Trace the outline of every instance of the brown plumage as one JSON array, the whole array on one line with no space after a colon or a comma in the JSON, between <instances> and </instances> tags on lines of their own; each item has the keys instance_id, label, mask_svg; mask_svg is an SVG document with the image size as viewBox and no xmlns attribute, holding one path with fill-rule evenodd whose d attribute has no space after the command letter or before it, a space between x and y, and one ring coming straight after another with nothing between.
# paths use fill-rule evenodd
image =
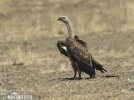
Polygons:
<instances>
[{"instance_id":1,"label":"brown plumage","mask_svg":"<svg viewBox=\"0 0 134 100\"><path fill-rule=\"evenodd\" d=\"M74 77L72 78L76 78L76 74L78 70L79 72L79 78L81 78L81 71L82 71L88 74L89 76L90 74L90 78L96 77L95 76L95 69L100 70L102 72L106 72L106 71L102 66L102 65L95 61L91 54L88 51L87 47L87 43L82 40L79 39L77 35L76 37L73 32L67 17L63 16L61 17L60 17L57 19L63 22L64 22L67 27L69 36L66 39L66 41L59 41L57 42L57 46L61 53L70 59L70 61L71 61L74 72Z\"/></svg>"},{"instance_id":2,"label":"brown plumage","mask_svg":"<svg viewBox=\"0 0 134 100\"><path fill-rule=\"evenodd\" d=\"M70 59L74 71L74 77L73 78L76 78L76 73L77 73L77 71L79 71L79 78L81 78L81 72L78 67L80 67L82 64L77 63L73 58L73 57L69 57L69 53L68 52L67 49L66 49L67 47L66 47L66 42L65 41L59 41L57 42L57 46L62 55L62 54ZM74 39L79 43L80 43L81 46L84 46L86 48L87 47L87 43L82 40L79 39L78 36L75 36L75 38ZM92 77L92 74L91 77ZM66 47L66 48L65 47ZM90 70L91 70L91 69ZM87 71L88 71L88 70Z\"/></svg>"}]
</instances>

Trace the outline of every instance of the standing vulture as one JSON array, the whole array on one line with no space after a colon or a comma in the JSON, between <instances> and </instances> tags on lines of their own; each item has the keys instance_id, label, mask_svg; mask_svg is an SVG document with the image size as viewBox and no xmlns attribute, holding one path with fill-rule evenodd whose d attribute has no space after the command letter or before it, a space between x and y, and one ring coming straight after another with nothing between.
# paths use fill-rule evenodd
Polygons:
<instances>
[{"instance_id":1,"label":"standing vulture","mask_svg":"<svg viewBox=\"0 0 134 100\"><path fill-rule=\"evenodd\" d=\"M75 35L73 31L69 21L67 17L66 16L62 16L58 18L58 20L63 22L66 26L67 27L69 36L66 39L66 41L59 41L57 42L57 46L59 50L61 53L62 54L70 59L74 72L74 77L73 77L75 80L76 76L78 70L79 74L79 78L81 78L81 71L82 71L89 75L91 79L92 78L96 77L95 76L95 69L101 71L102 73L107 72L103 67L103 66L96 61L94 59L91 54L90 52L89 54L87 47L87 43L82 40L79 39L78 36Z\"/></svg>"}]
</instances>

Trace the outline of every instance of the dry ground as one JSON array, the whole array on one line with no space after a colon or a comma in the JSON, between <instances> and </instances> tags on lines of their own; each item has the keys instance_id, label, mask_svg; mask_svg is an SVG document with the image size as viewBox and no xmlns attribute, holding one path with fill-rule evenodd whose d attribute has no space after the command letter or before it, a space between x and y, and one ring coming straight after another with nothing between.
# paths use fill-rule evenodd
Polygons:
<instances>
[{"instance_id":1,"label":"dry ground","mask_svg":"<svg viewBox=\"0 0 134 100\"><path fill-rule=\"evenodd\" d=\"M35 41L30 40L32 45L28 45L27 49L26 54L22 51L19 50L15 47L21 46L22 50L24 43L19 41L15 43L5 45L4 52L11 53L10 49L16 50L17 56L10 56L7 58L1 57L0 74L1 79L0 80L0 95L9 93L11 91L21 91L31 93L39 99L37 100L44 100L48 98L56 100L59 99L63 100L64 99L80 99L78 100L85 99L85 100L92 99L103 99L101 100L107 99L128 100L126 99L132 100L134 97L134 54L133 50L134 50L133 40L134 36L132 33L124 34L116 33L112 33L116 35L99 34L95 34L85 35L80 37L89 43L89 49L93 54L93 56L109 71L105 74L102 74L98 71L95 79L86 79L90 76L82 74L83 80L73 80L69 79L73 76L73 72L69 60L60 54L56 48L56 41L66 37L52 38L40 38ZM19 59L20 56L22 60Z\"/></svg>"},{"instance_id":2,"label":"dry ground","mask_svg":"<svg viewBox=\"0 0 134 100\"><path fill-rule=\"evenodd\" d=\"M132 9L133 0L117 0L96 0L85 0L85 3L81 0L70 1L70 2L58 0L2 0L0 3L0 58L0 95L6 95L12 92L21 92L25 94L32 94L35 100L81 100L99 100L133 100L134 96L134 39L133 16ZM62 24L56 21L57 16L62 15L67 15L71 19L75 31L80 38L84 40L88 43L89 51L93 54L94 58L98 61L107 69L108 73L102 74L97 71L96 78L92 79L88 79L89 76L83 73L82 74L83 79L79 80L71 80L73 73L70 63L68 59L61 55L56 47L56 42L59 40L64 40L67 35L65 28Z\"/></svg>"}]
</instances>

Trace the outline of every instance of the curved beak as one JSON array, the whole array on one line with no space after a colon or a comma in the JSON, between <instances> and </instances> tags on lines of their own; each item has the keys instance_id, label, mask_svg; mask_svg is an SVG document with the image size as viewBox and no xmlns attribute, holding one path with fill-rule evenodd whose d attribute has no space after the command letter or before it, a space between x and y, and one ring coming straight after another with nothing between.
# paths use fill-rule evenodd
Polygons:
<instances>
[{"instance_id":1,"label":"curved beak","mask_svg":"<svg viewBox=\"0 0 134 100\"><path fill-rule=\"evenodd\" d=\"M60 16L57 20L58 21L62 20L61 19Z\"/></svg>"}]
</instances>

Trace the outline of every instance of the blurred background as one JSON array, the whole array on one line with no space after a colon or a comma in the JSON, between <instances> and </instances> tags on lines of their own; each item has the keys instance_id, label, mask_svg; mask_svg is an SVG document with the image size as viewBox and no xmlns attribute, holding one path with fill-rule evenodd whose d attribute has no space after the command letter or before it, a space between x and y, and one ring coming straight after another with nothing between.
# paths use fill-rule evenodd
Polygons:
<instances>
[{"instance_id":1,"label":"blurred background","mask_svg":"<svg viewBox=\"0 0 134 100\"><path fill-rule=\"evenodd\" d=\"M107 34L110 32L124 32L133 31L134 29L134 21L133 17L134 13L134 1L132 0L74 0L70 1L64 0L1 0L0 3L0 37L2 37L2 39L6 39L18 37L24 38L33 36L41 37L39 36L47 36L52 37L57 36L63 33L66 33L66 29L64 25L61 23L57 22L57 17L63 15L68 16L71 21L75 32L80 35L92 33L97 32L101 33L102 32L107 32Z\"/></svg>"}]
</instances>

